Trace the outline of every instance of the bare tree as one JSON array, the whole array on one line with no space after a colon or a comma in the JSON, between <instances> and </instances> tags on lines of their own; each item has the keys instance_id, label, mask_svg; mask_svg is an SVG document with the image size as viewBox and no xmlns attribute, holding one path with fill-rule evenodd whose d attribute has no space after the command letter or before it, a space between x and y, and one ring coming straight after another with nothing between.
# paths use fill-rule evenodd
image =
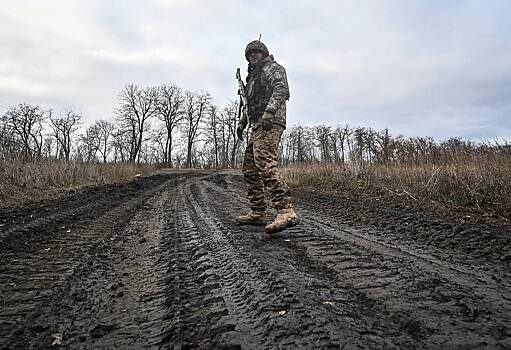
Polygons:
<instances>
[{"instance_id":1,"label":"bare tree","mask_svg":"<svg viewBox=\"0 0 511 350\"><path fill-rule=\"evenodd\" d=\"M43 139L42 153L42 157L46 158L50 158L53 157L53 147L56 142L56 141L50 134Z\"/></svg>"},{"instance_id":2,"label":"bare tree","mask_svg":"<svg viewBox=\"0 0 511 350\"><path fill-rule=\"evenodd\" d=\"M62 158L66 160L70 159L72 135L78 128L81 117L73 112L72 110L66 110L61 117L52 117L51 114L49 118L53 132L53 136L56 140L58 145L57 150L57 157Z\"/></svg>"},{"instance_id":3,"label":"bare tree","mask_svg":"<svg viewBox=\"0 0 511 350\"><path fill-rule=\"evenodd\" d=\"M13 133L20 141L22 148L22 157L26 159L32 159L41 156L43 139L42 130L44 129L42 124L45 118L44 113L39 106L34 106L24 103L22 103L17 106L9 109L2 118L5 123L5 127L6 131L10 129Z\"/></svg>"},{"instance_id":4,"label":"bare tree","mask_svg":"<svg viewBox=\"0 0 511 350\"><path fill-rule=\"evenodd\" d=\"M365 158L369 163L373 163L374 158L377 153L376 143L377 133L371 128L366 128L365 131L364 138Z\"/></svg>"},{"instance_id":5,"label":"bare tree","mask_svg":"<svg viewBox=\"0 0 511 350\"><path fill-rule=\"evenodd\" d=\"M350 157L351 163L355 165L357 171L362 169L364 161L365 137L365 128L361 127L356 127L353 132L353 139L352 144L354 145Z\"/></svg>"},{"instance_id":6,"label":"bare tree","mask_svg":"<svg viewBox=\"0 0 511 350\"><path fill-rule=\"evenodd\" d=\"M377 145L374 149L377 150L377 161L381 164L386 165L390 163L391 157L393 150L393 145L392 138L387 128L386 128L376 135L376 139L375 141Z\"/></svg>"},{"instance_id":7,"label":"bare tree","mask_svg":"<svg viewBox=\"0 0 511 350\"><path fill-rule=\"evenodd\" d=\"M114 129L112 133L112 139L111 144L113 148L113 160L115 163L128 161L130 158L132 142L132 138L129 130L119 129Z\"/></svg>"},{"instance_id":8,"label":"bare tree","mask_svg":"<svg viewBox=\"0 0 511 350\"><path fill-rule=\"evenodd\" d=\"M241 157L240 150L241 147L239 147L241 142L238 138L236 130L238 126L239 121L237 117L239 102L237 101L229 101L222 111L222 117L224 125L226 129L226 156L229 155L230 159L230 167L235 168L237 164L236 159ZM248 128L244 137L247 138Z\"/></svg>"},{"instance_id":9,"label":"bare tree","mask_svg":"<svg viewBox=\"0 0 511 350\"><path fill-rule=\"evenodd\" d=\"M312 139L312 134L309 128L301 126L296 126L291 129L288 134L288 149L287 151L291 161L294 162L304 162L311 159L313 151L312 152L311 148L313 144Z\"/></svg>"},{"instance_id":10,"label":"bare tree","mask_svg":"<svg viewBox=\"0 0 511 350\"><path fill-rule=\"evenodd\" d=\"M158 98L156 106L158 118L164 122L166 130L165 141L165 145L163 154L164 162L171 167L173 166L172 161L173 135L174 130L183 119L184 115L183 111L184 97L180 88L174 85L161 85L158 89Z\"/></svg>"},{"instance_id":11,"label":"bare tree","mask_svg":"<svg viewBox=\"0 0 511 350\"><path fill-rule=\"evenodd\" d=\"M156 155L153 159L157 159L157 163L162 164L167 164L167 155L166 153L167 149L167 145L166 140L167 130L163 128L157 128L151 132L151 143L153 147L152 150Z\"/></svg>"},{"instance_id":12,"label":"bare tree","mask_svg":"<svg viewBox=\"0 0 511 350\"><path fill-rule=\"evenodd\" d=\"M222 140L220 138L221 131L219 130L222 126L220 123L220 119L218 111L218 107L214 105L211 105L207 120L206 128L207 136L208 134L207 140L211 147L214 160L214 167L218 168L220 164L219 159L219 155L221 151L220 146Z\"/></svg>"},{"instance_id":13,"label":"bare tree","mask_svg":"<svg viewBox=\"0 0 511 350\"><path fill-rule=\"evenodd\" d=\"M215 146L218 150L219 164L222 167L235 167L236 158L240 158L240 149L236 131L238 123L237 116L238 106L238 102L229 101L227 105L219 111L218 107L215 111L216 121L210 121L216 124L216 141Z\"/></svg>"},{"instance_id":14,"label":"bare tree","mask_svg":"<svg viewBox=\"0 0 511 350\"><path fill-rule=\"evenodd\" d=\"M113 137L113 132L115 128L114 124L107 120L99 120L94 123L98 130L99 146L98 150L102 157L104 163L108 163L107 162L108 157L112 150L111 140Z\"/></svg>"},{"instance_id":15,"label":"bare tree","mask_svg":"<svg viewBox=\"0 0 511 350\"><path fill-rule=\"evenodd\" d=\"M337 148L340 153L340 162L344 164L346 160L346 144L352 132L351 133L350 126L346 125L342 127L337 127L335 131L336 141L337 139L338 144Z\"/></svg>"},{"instance_id":16,"label":"bare tree","mask_svg":"<svg viewBox=\"0 0 511 350\"><path fill-rule=\"evenodd\" d=\"M83 161L88 162L96 161L97 154L101 146L100 130L97 124L95 123L86 128L84 133L79 136L79 144L77 152L78 157Z\"/></svg>"},{"instance_id":17,"label":"bare tree","mask_svg":"<svg viewBox=\"0 0 511 350\"><path fill-rule=\"evenodd\" d=\"M211 102L211 97L209 93L204 91L198 92L194 92L186 91L184 103L185 107L184 122L184 131L186 136L187 150L186 166L191 168L192 164L193 147L200 133L200 124L207 112Z\"/></svg>"},{"instance_id":18,"label":"bare tree","mask_svg":"<svg viewBox=\"0 0 511 350\"><path fill-rule=\"evenodd\" d=\"M144 137L144 133L148 119L156 114L156 105L158 97L158 93L157 88L153 87L140 88L137 84L128 84L121 92L119 96L119 106L116 111L119 119L122 124L130 133L131 139L129 161L139 161L139 156Z\"/></svg>"},{"instance_id":19,"label":"bare tree","mask_svg":"<svg viewBox=\"0 0 511 350\"><path fill-rule=\"evenodd\" d=\"M319 125L314 127L314 140L317 141L316 146L320 149L321 159L322 161L326 161L328 162L332 160L331 153L331 127L323 125Z\"/></svg>"},{"instance_id":20,"label":"bare tree","mask_svg":"<svg viewBox=\"0 0 511 350\"><path fill-rule=\"evenodd\" d=\"M11 159L19 157L22 152L23 148L18 137L14 133L12 129L8 124L3 117L0 121L0 159Z\"/></svg>"},{"instance_id":21,"label":"bare tree","mask_svg":"<svg viewBox=\"0 0 511 350\"><path fill-rule=\"evenodd\" d=\"M161 128L155 128L157 129L148 130L145 137L140 154L140 162L148 164L163 164L163 157L164 145L162 142L165 130Z\"/></svg>"},{"instance_id":22,"label":"bare tree","mask_svg":"<svg viewBox=\"0 0 511 350\"><path fill-rule=\"evenodd\" d=\"M219 136L218 134L220 145L220 150L219 148L221 167L224 168L228 167L229 162L228 161L229 157L228 155L231 135L230 134L228 128L226 117L222 109L218 114L219 132Z\"/></svg>"}]
</instances>

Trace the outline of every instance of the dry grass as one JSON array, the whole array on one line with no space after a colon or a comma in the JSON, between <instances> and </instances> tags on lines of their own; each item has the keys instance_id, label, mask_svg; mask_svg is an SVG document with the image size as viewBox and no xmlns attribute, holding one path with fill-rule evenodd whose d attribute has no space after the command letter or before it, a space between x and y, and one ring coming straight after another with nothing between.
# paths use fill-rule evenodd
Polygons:
<instances>
[{"instance_id":1,"label":"dry grass","mask_svg":"<svg viewBox=\"0 0 511 350\"><path fill-rule=\"evenodd\" d=\"M118 182L126 181L133 178L135 174L147 175L156 169L150 166L127 163L109 164L88 164L74 161L46 160L27 162L16 160L4 161L0 159L0 202L11 201L21 202L32 199L51 197L64 189L74 188L88 185Z\"/></svg>"},{"instance_id":2,"label":"dry grass","mask_svg":"<svg viewBox=\"0 0 511 350\"><path fill-rule=\"evenodd\" d=\"M443 206L452 208L457 207L484 212L495 213L507 217L511 217L511 201L509 197L511 190L511 156L501 156L490 159L477 159L467 162L456 162L446 165L428 165L410 166L394 165L388 166L372 165L360 171L355 171L347 167L329 163L321 163L294 165L283 169L283 173L290 185L295 187L328 191L343 191L352 190L375 191L381 194L401 197L420 204L435 202Z\"/></svg>"}]
</instances>

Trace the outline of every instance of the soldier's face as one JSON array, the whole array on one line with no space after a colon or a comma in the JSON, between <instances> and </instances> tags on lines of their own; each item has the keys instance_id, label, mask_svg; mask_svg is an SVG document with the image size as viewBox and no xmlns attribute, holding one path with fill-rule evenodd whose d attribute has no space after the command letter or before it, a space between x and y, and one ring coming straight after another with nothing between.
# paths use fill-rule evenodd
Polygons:
<instances>
[{"instance_id":1,"label":"soldier's face","mask_svg":"<svg viewBox=\"0 0 511 350\"><path fill-rule=\"evenodd\" d=\"M259 51L251 51L249 55L249 61L251 64L255 64L262 60L263 58L263 53Z\"/></svg>"}]
</instances>

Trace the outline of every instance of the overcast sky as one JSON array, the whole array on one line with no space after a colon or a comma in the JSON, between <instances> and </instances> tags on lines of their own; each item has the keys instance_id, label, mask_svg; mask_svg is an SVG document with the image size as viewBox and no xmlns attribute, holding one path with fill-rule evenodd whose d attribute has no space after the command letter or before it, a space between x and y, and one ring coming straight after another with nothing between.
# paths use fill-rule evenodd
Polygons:
<instances>
[{"instance_id":1,"label":"overcast sky","mask_svg":"<svg viewBox=\"0 0 511 350\"><path fill-rule=\"evenodd\" d=\"M0 113L21 101L60 111L70 108L80 112L86 121L112 117L118 93L127 82L148 85L172 83L189 90L209 90L220 107L236 97L234 74L237 67L246 68L244 45L260 36L275 58L287 70L291 95L288 107L288 125L341 124L372 127L378 130L388 127L392 133L408 136L432 136L440 140L454 136L478 140L498 137L511 138L511 1L503 0L458 1L442 0L307 1L303 0L273 1L184 0L24 1L0 0Z\"/></svg>"}]
</instances>

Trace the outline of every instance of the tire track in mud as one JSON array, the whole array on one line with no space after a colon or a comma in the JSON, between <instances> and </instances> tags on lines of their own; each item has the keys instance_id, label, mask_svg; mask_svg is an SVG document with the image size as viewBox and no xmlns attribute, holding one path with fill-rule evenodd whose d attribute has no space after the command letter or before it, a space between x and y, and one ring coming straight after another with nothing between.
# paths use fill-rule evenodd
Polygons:
<instances>
[{"instance_id":1,"label":"tire track in mud","mask_svg":"<svg viewBox=\"0 0 511 350\"><path fill-rule=\"evenodd\" d=\"M267 266L267 262L258 260L244 247L237 242L244 237L240 235L229 236L231 225L223 225L209 207L213 203L212 198L202 197L203 192L200 183L194 182L190 187L189 200L197 215L196 221L202 221L212 237L217 243L218 250L217 265L222 267L220 275L231 277L221 279L225 281L223 290L229 303L231 313L237 316L236 338L246 332L251 339L251 343L245 344L244 348L272 348L309 347L312 343L322 348L336 348L340 345L329 336L329 326L325 319L320 320L320 314L307 307L288 287L282 279ZM303 334L305 339L300 339L295 335L290 337L294 332ZM315 322L310 321L315 318Z\"/></svg>"},{"instance_id":2,"label":"tire track in mud","mask_svg":"<svg viewBox=\"0 0 511 350\"><path fill-rule=\"evenodd\" d=\"M486 347L505 348L511 344L510 332L511 316L511 295L507 281L496 282L480 272L469 271L465 266L456 266L431 257L427 251L416 252L404 243L400 246L390 245L376 240L359 228L351 230L333 217L328 217L317 211L310 211L306 202L299 209L304 223L280 236L289 238L287 244L305 251L305 259L311 264L316 263L323 266L335 275L336 289L356 294L373 305L374 311L383 310L396 322L397 329L410 334L427 347L466 348ZM218 199L223 195L223 201L234 204L247 202L235 191L225 191L233 181L219 180L212 177L212 182L208 183L212 198ZM384 331L383 336L388 339Z\"/></svg>"},{"instance_id":3,"label":"tire track in mud","mask_svg":"<svg viewBox=\"0 0 511 350\"><path fill-rule=\"evenodd\" d=\"M148 349L419 349L511 348L511 289L509 280L503 273L500 280L485 275L485 269L442 259L442 251L408 241L399 241L374 227L346 223L333 206L324 207L313 198L297 202L302 223L282 233L266 236L262 227L237 226L233 219L248 206L240 176L232 171L209 175L202 173L171 175L142 184L136 194L109 193L109 198L101 201L101 189L91 197L99 203L81 203L77 198L67 211L49 211L44 218L27 220L13 219L8 237L25 237L27 242L34 238L33 245L13 242L0 257L0 289L4 307L0 311L0 348L27 349L51 348Z\"/></svg>"},{"instance_id":4,"label":"tire track in mud","mask_svg":"<svg viewBox=\"0 0 511 350\"><path fill-rule=\"evenodd\" d=\"M77 212L74 206L69 213L50 213L47 218L35 219L34 227L28 238L37 237L33 245L26 248L22 241L18 250L14 244L3 250L0 278L0 289L2 297L2 309L0 313L0 348L33 348L50 347L55 340L71 348L74 341L81 346L118 329L127 334L121 322L108 322L107 314L122 315L124 311L114 305L130 304L130 292L143 289L145 285L129 285L130 282L149 282L151 274L147 274L149 263L165 257L157 248L155 235L163 233L158 217L146 222L144 215L151 214L157 216L159 208L166 208L161 201L172 194L174 184L185 180L181 175L172 175L141 179L132 185L122 186L123 190L135 187L133 193L107 195L103 201L93 196L99 203L80 206L85 212ZM61 226L60 222L54 224L52 219L81 216L76 223L55 232L53 228ZM159 299L164 300L164 292L160 291L161 297L140 294L140 300L157 303ZM141 229L147 233L140 243L153 246L152 250L142 251L138 248ZM140 265L146 267L145 273L129 278L129 269L136 270ZM148 202L160 196L159 201L145 210ZM129 200L119 202L111 201L111 198L129 197ZM106 319L107 323L96 322L98 318ZM15 226L10 233L17 233ZM21 232L27 227L21 224ZM131 254L131 261L125 258ZM104 309L98 308L103 303ZM103 309L106 314L101 316ZM37 222L43 222L38 227ZM153 317L158 315L155 311Z\"/></svg>"},{"instance_id":5,"label":"tire track in mud","mask_svg":"<svg viewBox=\"0 0 511 350\"><path fill-rule=\"evenodd\" d=\"M74 296L78 294L81 302L77 312L73 312L55 323L61 325L72 320L74 325L64 330L65 338L64 347L71 349L91 348L112 349L116 348L125 349L132 348L159 349L162 339L169 333L166 299L168 288L167 274L169 269L168 213L166 209L175 201L175 182L171 181L166 183L158 189L130 221L126 228L114 237L113 243L95 260L96 266L92 273L88 271L86 276L78 275L63 294ZM62 304L52 305L52 313L56 313L68 304L67 300ZM102 260L106 260L106 264L101 264Z\"/></svg>"},{"instance_id":6,"label":"tire track in mud","mask_svg":"<svg viewBox=\"0 0 511 350\"><path fill-rule=\"evenodd\" d=\"M157 175L131 182L87 187L78 191L71 191L57 199L13 207L0 208L0 242L4 248L12 244L17 247L17 240L30 238L31 244L41 238L37 233L45 229L56 228L59 224L68 225L77 222L82 222L86 219L93 219L92 214L102 209L109 209L113 201L119 203L128 201L153 186L160 184L167 178L163 175Z\"/></svg>"},{"instance_id":7,"label":"tire track in mud","mask_svg":"<svg viewBox=\"0 0 511 350\"><path fill-rule=\"evenodd\" d=\"M340 241L346 242L350 247L344 247L343 251L355 251L354 257L334 257L332 265L340 278L350 281L348 286L359 290L373 300L384 300L385 306L395 313L408 313L419 322L414 324L428 334L429 346L444 346L449 348L457 346L469 348L488 345L504 347L509 341L506 335L506 329L511 321L511 310L510 306L511 294L505 285L495 283L485 276L470 273L461 268L409 250L376 242L361 235L357 229L355 235L336 226L324 225L315 212L311 214L304 211L303 216L314 231L328 236L324 244L313 247L318 250L311 250L311 255L321 259ZM501 344L495 340L495 336L506 342ZM396 271L390 276L384 276L387 271ZM458 324L450 324L456 318Z\"/></svg>"},{"instance_id":8,"label":"tire track in mud","mask_svg":"<svg viewBox=\"0 0 511 350\"><path fill-rule=\"evenodd\" d=\"M220 261L213 265L223 267L216 272L222 276L236 274L236 285L222 284L224 295L229 312L237 321L237 326L232 336L239 339L248 338L243 334L243 330L252 330L248 334L253 343L242 343L244 348L261 348L274 349L301 348L334 349L343 348L357 344L367 348L421 347L420 342L401 332L387 333L387 339L378 336L378 330L392 325L396 326L391 318L381 312L361 319L361 311L369 311L357 295L346 297L344 290L337 291L331 286L332 281L319 265L305 266L300 262L304 258L302 250L289 249L273 239L261 239L261 230L248 233L233 226L234 216L226 217L225 209L234 210L232 198L226 198L225 193L221 188L215 192L212 184L205 181L194 181L190 186L189 202L191 207L197 216L195 222L203 221L206 231L203 237L210 235L218 242L211 251L220 251ZM319 286L327 299L318 301L318 295L309 291L309 284ZM337 308L332 300L345 302ZM242 306L229 301L238 299L245 298L240 301ZM223 204L222 209L214 204L219 202ZM264 333L263 341L256 336ZM245 293L247 282L250 293ZM245 303L249 305L247 310Z\"/></svg>"},{"instance_id":9,"label":"tire track in mud","mask_svg":"<svg viewBox=\"0 0 511 350\"><path fill-rule=\"evenodd\" d=\"M508 220L496 218L492 221L475 217L471 219L470 215L451 212L442 213L415 208L411 206L379 198L374 198L362 196L356 197L352 194L327 194L306 190L296 196L298 200L307 202L309 208L328 216L342 218L343 224L354 228L361 227L375 227L379 229L372 234L384 234L386 241L395 240L399 245L404 240L408 241L410 245L424 246L428 247L432 255L440 257L442 260L454 262L458 265L465 265L471 268L477 265L489 265L488 269L495 274L510 278L511 246L511 227ZM433 247L440 248L436 252Z\"/></svg>"}]
</instances>

